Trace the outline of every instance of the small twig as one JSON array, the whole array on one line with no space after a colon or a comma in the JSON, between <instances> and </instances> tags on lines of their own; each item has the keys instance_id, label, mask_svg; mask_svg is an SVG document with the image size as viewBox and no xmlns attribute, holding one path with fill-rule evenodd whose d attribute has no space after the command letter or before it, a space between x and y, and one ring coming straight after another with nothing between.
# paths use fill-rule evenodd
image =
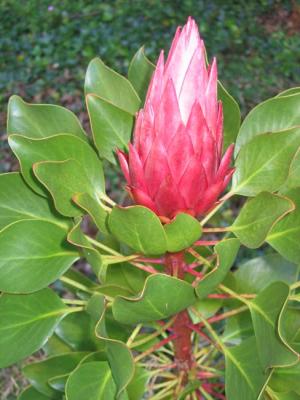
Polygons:
<instances>
[{"instance_id":1,"label":"small twig","mask_svg":"<svg viewBox=\"0 0 300 400\"><path fill-rule=\"evenodd\" d=\"M227 227L219 227L215 228L202 228L202 232L207 233L217 233L228 232L229 228Z\"/></svg>"},{"instance_id":2,"label":"small twig","mask_svg":"<svg viewBox=\"0 0 300 400\"><path fill-rule=\"evenodd\" d=\"M143 325L142 324L138 324L133 331L129 337L126 343L127 346L130 347L137 336L140 332L141 329Z\"/></svg>"},{"instance_id":3,"label":"small twig","mask_svg":"<svg viewBox=\"0 0 300 400\"><path fill-rule=\"evenodd\" d=\"M139 262L144 262L156 264L163 264L163 262L164 262L162 258L152 258L154 259L150 258L143 257L139 257L135 260Z\"/></svg>"},{"instance_id":4,"label":"small twig","mask_svg":"<svg viewBox=\"0 0 300 400\"><path fill-rule=\"evenodd\" d=\"M63 276L59 278L60 281L70 285L71 286L76 288L87 293L93 293L93 291L89 289L89 288L84 285L73 280L64 276Z\"/></svg>"},{"instance_id":5,"label":"small twig","mask_svg":"<svg viewBox=\"0 0 300 400\"><path fill-rule=\"evenodd\" d=\"M200 223L203 226L207 223L210 218L222 207L224 203L234 195L234 192L229 191L228 193L221 198L218 205L209 213L208 213Z\"/></svg>"},{"instance_id":6,"label":"small twig","mask_svg":"<svg viewBox=\"0 0 300 400\"><path fill-rule=\"evenodd\" d=\"M76 299L72 299L62 298L62 301L66 304L68 304L73 305L71 304L80 305L86 305L87 303L87 301Z\"/></svg>"},{"instance_id":7,"label":"small twig","mask_svg":"<svg viewBox=\"0 0 300 400\"><path fill-rule=\"evenodd\" d=\"M131 262L131 264L139 269L140 269L151 274L156 274L159 272L156 269L149 265L145 265L135 262Z\"/></svg>"},{"instance_id":8,"label":"small twig","mask_svg":"<svg viewBox=\"0 0 300 400\"><path fill-rule=\"evenodd\" d=\"M135 361L136 362L147 356L152 353L159 349L161 347L167 344L176 338L178 336L175 334L173 334L155 344L144 352L140 354L134 359Z\"/></svg>"},{"instance_id":9,"label":"small twig","mask_svg":"<svg viewBox=\"0 0 300 400\"><path fill-rule=\"evenodd\" d=\"M213 246L219 243L221 241L217 240L199 240L194 243L195 246Z\"/></svg>"}]
</instances>

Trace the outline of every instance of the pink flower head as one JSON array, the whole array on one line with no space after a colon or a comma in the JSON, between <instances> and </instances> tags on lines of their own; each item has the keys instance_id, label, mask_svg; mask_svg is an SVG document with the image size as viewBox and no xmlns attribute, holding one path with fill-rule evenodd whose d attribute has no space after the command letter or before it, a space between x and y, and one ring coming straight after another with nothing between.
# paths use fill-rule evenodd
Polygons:
<instances>
[{"instance_id":1,"label":"pink flower head","mask_svg":"<svg viewBox=\"0 0 300 400\"><path fill-rule=\"evenodd\" d=\"M233 170L230 165L234 145L230 146L222 158L223 130L223 118L222 103L217 101L217 69L216 58L207 68L204 44L194 20L190 17L185 26L177 30L165 63L163 50L158 60L147 94L144 108L138 112L134 133L133 144L129 143L129 154L118 151L120 164L128 185L128 189L135 203L148 207L161 217L173 218L180 211L196 216L202 215L212 208L230 180Z\"/></svg>"}]
</instances>

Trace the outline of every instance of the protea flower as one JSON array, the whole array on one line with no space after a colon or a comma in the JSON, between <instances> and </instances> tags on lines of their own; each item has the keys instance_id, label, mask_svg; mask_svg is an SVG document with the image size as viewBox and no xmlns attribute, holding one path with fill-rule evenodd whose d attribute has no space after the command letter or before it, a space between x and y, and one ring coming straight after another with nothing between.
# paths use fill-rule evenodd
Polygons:
<instances>
[{"instance_id":1,"label":"protea flower","mask_svg":"<svg viewBox=\"0 0 300 400\"><path fill-rule=\"evenodd\" d=\"M168 57L165 63L163 50L160 54L147 94L144 108L138 111L134 133L133 144L129 143L129 154L118 151L120 164L128 185L127 187L135 203L148 207L161 217L172 218L181 211L196 216L202 215L212 208L229 182L233 172L230 165L234 145L230 146L222 158L223 130L223 117L222 104L217 99L217 69L216 58L207 68L204 44L194 20L190 17L185 26L177 29Z\"/></svg>"}]
</instances>

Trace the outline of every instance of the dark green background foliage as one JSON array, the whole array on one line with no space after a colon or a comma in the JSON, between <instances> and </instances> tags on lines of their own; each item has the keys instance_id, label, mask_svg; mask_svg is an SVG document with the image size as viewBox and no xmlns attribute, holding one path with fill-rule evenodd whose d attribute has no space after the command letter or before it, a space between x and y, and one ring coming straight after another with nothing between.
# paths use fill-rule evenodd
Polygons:
<instances>
[{"instance_id":1,"label":"dark green background foliage","mask_svg":"<svg viewBox=\"0 0 300 400\"><path fill-rule=\"evenodd\" d=\"M245 109L279 90L296 84L300 71L300 40L299 31L300 11L296 2L271 0L233 1L176 0L172 1L150 0L114 0L110 1L84 0L71 1L65 0L28 0L21 3L15 0L1 0L0 39L1 68L0 77L1 103L3 107L7 98L12 92L24 94L28 101L34 96L47 100L61 102L60 96L74 95L82 86L83 78L88 61L96 55L100 55L106 63L124 73L130 59L141 44L145 44L147 53L154 62L160 49L168 46L178 24L183 24L189 14L194 16L199 24L201 33L205 40L209 56L218 55L220 77Z\"/></svg>"}]
</instances>

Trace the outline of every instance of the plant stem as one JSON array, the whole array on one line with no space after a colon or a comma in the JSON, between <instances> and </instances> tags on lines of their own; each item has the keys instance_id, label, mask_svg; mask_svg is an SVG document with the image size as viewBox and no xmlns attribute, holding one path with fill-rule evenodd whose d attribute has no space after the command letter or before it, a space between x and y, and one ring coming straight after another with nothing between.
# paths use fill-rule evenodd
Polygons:
<instances>
[{"instance_id":1,"label":"plant stem","mask_svg":"<svg viewBox=\"0 0 300 400\"><path fill-rule=\"evenodd\" d=\"M219 203L211 212L207 214L201 222L200 221L201 226L204 226L211 217L222 207L225 202L235 194L234 192L229 191L228 193L221 198Z\"/></svg>"},{"instance_id":2,"label":"plant stem","mask_svg":"<svg viewBox=\"0 0 300 400\"><path fill-rule=\"evenodd\" d=\"M85 236L85 237L90 243L96 247L105 251L115 256L124 257L122 254L101 243L98 241L86 235Z\"/></svg>"},{"instance_id":3,"label":"plant stem","mask_svg":"<svg viewBox=\"0 0 300 400\"><path fill-rule=\"evenodd\" d=\"M87 303L87 301L76 299L71 299L63 298L62 301L66 304L70 304L70 305L74 304L77 305L81 305L85 306Z\"/></svg>"},{"instance_id":4,"label":"plant stem","mask_svg":"<svg viewBox=\"0 0 300 400\"><path fill-rule=\"evenodd\" d=\"M190 371L194 367L195 363L192 350L191 329L189 326L191 324L191 320L186 309L177 314L171 330L175 336L173 340L174 350L174 359L176 364L176 368L178 376L182 376L181 382L183 386L188 382L188 375ZM178 253L168 253L165 257L165 264L167 273L180 279L184 279L184 272L185 264L183 251Z\"/></svg>"},{"instance_id":5,"label":"plant stem","mask_svg":"<svg viewBox=\"0 0 300 400\"><path fill-rule=\"evenodd\" d=\"M227 227L220 227L216 228L203 228L202 231L204 233L217 233L228 232L229 228Z\"/></svg>"},{"instance_id":6,"label":"plant stem","mask_svg":"<svg viewBox=\"0 0 300 400\"><path fill-rule=\"evenodd\" d=\"M87 293L94 293L94 292L84 285L78 282L64 276L63 276L59 278L60 281L65 283L69 285Z\"/></svg>"}]
</instances>

